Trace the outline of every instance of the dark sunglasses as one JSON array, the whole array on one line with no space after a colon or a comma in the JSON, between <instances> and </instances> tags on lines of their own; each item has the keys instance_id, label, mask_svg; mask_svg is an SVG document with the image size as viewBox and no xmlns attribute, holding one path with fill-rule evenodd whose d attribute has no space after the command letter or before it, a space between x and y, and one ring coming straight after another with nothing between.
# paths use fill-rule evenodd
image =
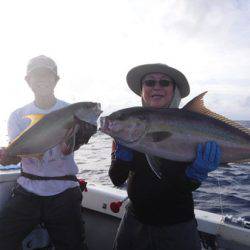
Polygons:
<instances>
[{"instance_id":1,"label":"dark sunglasses","mask_svg":"<svg viewBox=\"0 0 250 250\"><path fill-rule=\"evenodd\" d=\"M155 80L151 79L153 80L144 80L142 83L142 84L147 86L150 87L154 87L156 84L158 82L160 86L164 87L168 87L171 83L171 81L166 79L158 80L160 81Z\"/></svg>"}]
</instances>

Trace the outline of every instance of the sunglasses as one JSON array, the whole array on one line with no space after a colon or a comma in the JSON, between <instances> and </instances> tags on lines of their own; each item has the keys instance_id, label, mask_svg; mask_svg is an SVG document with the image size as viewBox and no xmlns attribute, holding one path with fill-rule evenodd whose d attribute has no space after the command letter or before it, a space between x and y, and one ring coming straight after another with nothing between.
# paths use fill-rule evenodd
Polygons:
<instances>
[{"instance_id":1,"label":"sunglasses","mask_svg":"<svg viewBox=\"0 0 250 250\"><path fill-rule=\"evenodd\" d=\"M158 81L156 80L151 79L153 80L144 80L142 83L142 84L147 86L148 87L154 87L156 84L158 82L160 86L164 87L168 87L172 82L170 80L164 79Z\"/></svg>"}]
</instances>

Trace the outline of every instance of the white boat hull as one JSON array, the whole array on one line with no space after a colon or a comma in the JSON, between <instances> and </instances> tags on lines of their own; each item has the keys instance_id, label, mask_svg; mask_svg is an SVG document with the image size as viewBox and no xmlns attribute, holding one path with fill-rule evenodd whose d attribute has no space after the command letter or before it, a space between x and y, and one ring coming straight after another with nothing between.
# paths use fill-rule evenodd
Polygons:
<instances>
[{"instance_id":1,"label":"white boat hull","mask_svg":"<svg viewBox=\"0 0 250 250\"><path fill-rule=\"evenodd\" d=\"M127 201L123 202L119 212L115 214L110 208L110 204L113 202L123 201L126 197L126 191L115 188L92 184L87 184L87 191L83 191L83 218L85 221L87 243L90 250L111 250L116 231L119 224L120 220L124 213ZM195 210L195 213L198 224L199 231L208 239L212 240L217 245L217 249L240 250L250 250L250 229L231 224L225 223L223 216L205 211ZM10 197L11 190L19 174L19 171L11 171L11 173L7 173L4 171L0 171L0 210L2 209ZM48 242L48 237L42 229L43 238L41 244L46 244L46 239ZM38 237L34 233L30 237ZM34 249L32 248L25 248L25 242L24 244L24 249Z\"/></svg>"}]
</instances>

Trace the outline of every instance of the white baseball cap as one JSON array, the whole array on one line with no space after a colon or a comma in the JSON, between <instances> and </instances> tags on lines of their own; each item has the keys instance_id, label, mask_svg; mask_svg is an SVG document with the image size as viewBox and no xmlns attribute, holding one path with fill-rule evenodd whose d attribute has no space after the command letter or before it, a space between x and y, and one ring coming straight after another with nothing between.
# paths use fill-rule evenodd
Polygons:
<instances>
[{"instance_id":1,"label":"white baseball cap","mask_svg":"<svg viewBox=\"0 0 250 250\"><path fill-rule=\"evenodd\" d=\"M35 57L31 59L30 60L27 66L27 75L31 73L34 70L38 68L46 68L50 70L56 75L57 75L57 66L55 62L50 58L46 56L42 55Z\"/></svg>"}]
</instances>

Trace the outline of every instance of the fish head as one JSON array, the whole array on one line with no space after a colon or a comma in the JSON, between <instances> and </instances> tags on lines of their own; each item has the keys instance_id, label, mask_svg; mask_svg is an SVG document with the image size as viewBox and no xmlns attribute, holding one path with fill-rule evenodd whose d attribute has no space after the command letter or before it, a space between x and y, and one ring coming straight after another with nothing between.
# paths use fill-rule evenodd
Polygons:
<instances>
[{"instance_id":1,"label":"fish head","mask_svg":"<svg viewBox=\"0 0 250 250\"><path fill-rule=\"evenodd\" d=\"M97 120L100 115L102 112L100 103L92 102L80 102L79 104L78 102L74 112L75 117L82 121L87 122L95 126L97 126Z\"/></svg>"},{"instance_id":2,"label":"fish head","mask_svg":"<svg viewBox=\"0 0 250 250\"><path fill-rule=\"evenodd\" d=\"M146 118L143 114L139 114L135 112L132 111L132 108L128 109L125 109L117 111L108 116L102 117L100 119L100 130L114 138L116 141L125 143L126 144L132 143L137 141L144 135L147 128L147 125Z\"/></svg>"}]
</instances>

